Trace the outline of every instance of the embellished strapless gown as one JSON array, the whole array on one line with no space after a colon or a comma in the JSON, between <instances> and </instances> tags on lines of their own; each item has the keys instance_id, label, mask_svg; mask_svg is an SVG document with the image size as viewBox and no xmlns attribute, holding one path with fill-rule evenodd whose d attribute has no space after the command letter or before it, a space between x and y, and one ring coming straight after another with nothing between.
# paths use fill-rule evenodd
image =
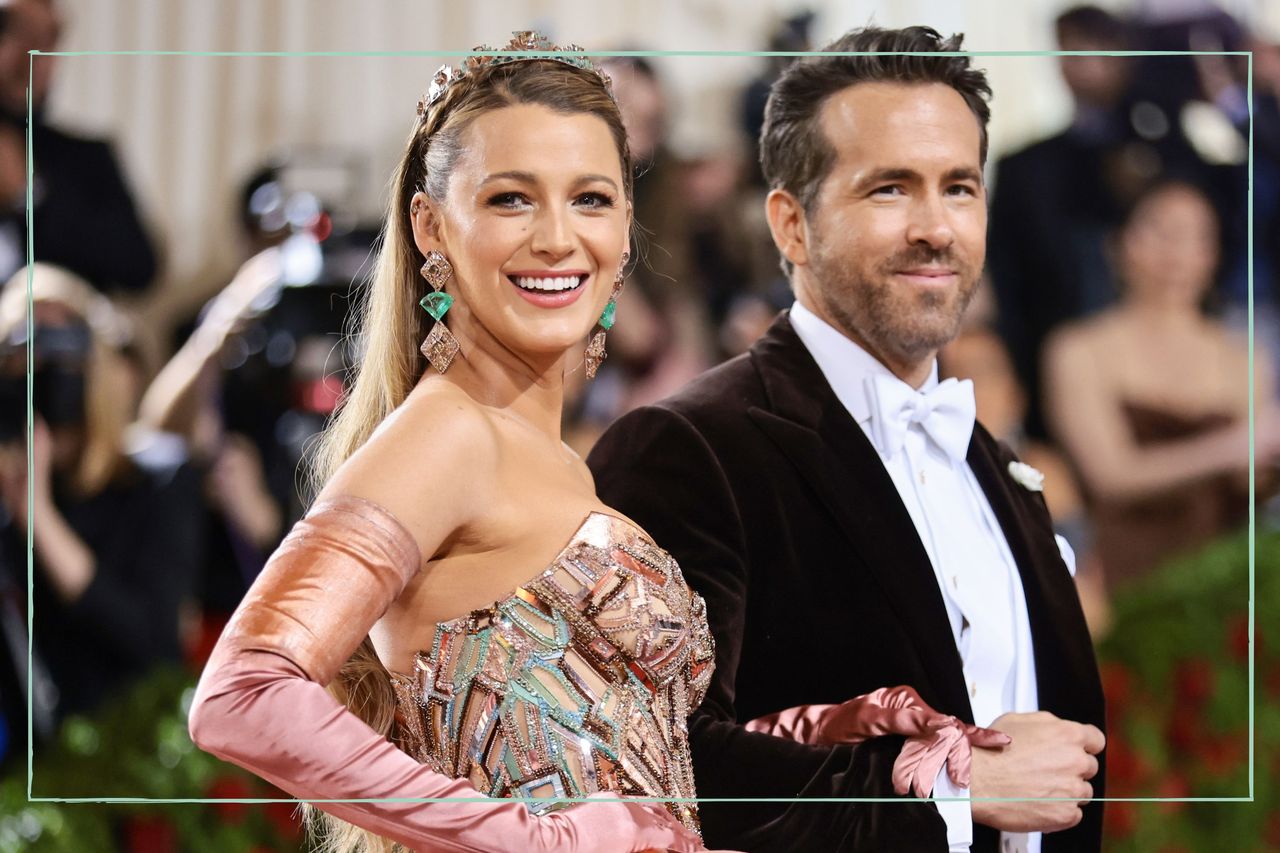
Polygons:
<instances>
[{"instance_id":1,"label":"embellished strapless gown","mask_svg":"<svg viewBox=\"0 0 1280 853\"><path fill-rule=\"evenodd\" d=\"M632 524L608 514L592 513L549 567L492 606L437 625L431 647L416 654L411 672L391 674L397 700L396 739L403 750L437 772L468 781L489 797L578 798L605 791L640 797L691 799L696 796L687 740L687 717L703 698L712 673L714 652L702 599L688 588L675 561ZM677 802L666 805L685 826L698 830L696 803ZM537 814L572 804L530 801L529 809Z\"/></svg>"}]
</instances>

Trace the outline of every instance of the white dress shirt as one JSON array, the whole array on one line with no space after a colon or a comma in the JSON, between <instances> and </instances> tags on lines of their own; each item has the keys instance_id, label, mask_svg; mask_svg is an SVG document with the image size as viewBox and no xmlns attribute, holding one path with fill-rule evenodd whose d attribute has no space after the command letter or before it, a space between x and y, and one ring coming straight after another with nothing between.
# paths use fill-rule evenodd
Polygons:
<instances>
[{"instance_id":1,"label":"white dress shirt","mask_svg":"<svg viewBox=\"0 0 1280 853\"><path fill-rule=\"evenodd\" d=\"M796 301L790 312L791 324L842 404L871 440L908 511L932 565L962 664L975 724L986 727L1004 713L1038 711L1034 653L1026 604L1019 572L999 523L969 465L961 458L953 458L917 423L909 423L901 448L889 452L879 444L873 422L877 408L871 398L874 384L888 378L921 397L938 387L937 364L921 388L912 390L857 344ZM973 836L970 792L952 785L944 767L938 776L933 796L957 800L935 803L947 824L950 851L969 851ZM1001 849L1010 853L1040 853L1040 833L1003 833ZM1074 554L1060 536L1057 542L1069 569L1074 573Z\"/></svg>"}]
</instances>

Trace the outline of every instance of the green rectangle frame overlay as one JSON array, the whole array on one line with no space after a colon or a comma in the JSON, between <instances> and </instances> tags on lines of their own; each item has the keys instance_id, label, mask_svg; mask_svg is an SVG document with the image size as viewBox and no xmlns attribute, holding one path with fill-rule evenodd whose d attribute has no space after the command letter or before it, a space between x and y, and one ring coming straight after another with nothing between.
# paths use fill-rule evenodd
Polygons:
<instances>
[{"instance_id":1,"label":"green rectangle frame overlay","mask_svg":"<svg viewBox=\"0 0 1280 853\"><path fill-rule=\"evenodd\" d=\"M605 57L799 57L815 55L895 55L995 57L1102 56L1244 56L1248 58L1247 93L1249 112L1247 215L1248 296L1247 301L1249 455L1248 641L1248 795L1231 797L1101 797L1098 802L1169 803L1228 802L1251 803L1255 801L1255 654L1256 648L1255 587L1256 527L1254 348L1254 209L1253 188L1254 142L1253 54L1248 51L972 51L932 52L706 51L591 51L588 55ZM37 56L326 57L411 57L462 58L491 51L230 51L102 50L98 51L29 51L29 74ZM27 428L30 436L33 426L32 372L34 327L31 262L34 258L33 195L32 100L28 87L26 140L27 293ZM295 803L296 799L226 798L161 799L114 797L32 797L32 690L28 679L27 754L27 801L35 803ZM32 664L34 552L32 526L27 525L28 673ZM412 802L504 802L481 796L473 798L379 798L308 800L315 803ZM798 798L628 798L641 802L792 802ZM800 798L807 802L899 802L901 798ZM33 518L32 446L28 441L28 518ZM546 57L581 54L564 51L527 51L529 57ZM1049 799L1072 800L1076 798L979 798L991 801L1016 802ZM586 798L528 798L536 802L583 802ZM958 798L935 798L942 803Z\"/></svg>"}]
</instances>

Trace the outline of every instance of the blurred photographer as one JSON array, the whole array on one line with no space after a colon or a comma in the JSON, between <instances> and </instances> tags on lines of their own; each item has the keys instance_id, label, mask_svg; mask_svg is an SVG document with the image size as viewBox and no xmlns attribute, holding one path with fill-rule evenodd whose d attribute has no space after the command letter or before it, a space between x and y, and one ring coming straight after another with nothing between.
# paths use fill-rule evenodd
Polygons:
<instances>
[{"instance_id":1,"label":"blurred photographer","mask_svg":"<svg viewBox=\"0 0 1280 853\"><path fill-rule=\"evenodd\" d=\"M31 340L33 417L29 476L25 405L0 407L0 558L11 575L25 576L27 535L30 528L34 554L32 631L36 648L47 664L56 696L56 716L89 711L116 689L146 674L156 663L182 661L178 614L189 593L199 550L195 483L184 467L143 468L126 453L125 434L133 417L140 381L129 357L129 328L107 300L77 276L58 268L36 263L32 276L34 334ZM5 399L25 402L28 338L25 268L9 280L0 296L0 391ZM34 515L28 516L28 488Z\"/></svg>"}]
</instances>

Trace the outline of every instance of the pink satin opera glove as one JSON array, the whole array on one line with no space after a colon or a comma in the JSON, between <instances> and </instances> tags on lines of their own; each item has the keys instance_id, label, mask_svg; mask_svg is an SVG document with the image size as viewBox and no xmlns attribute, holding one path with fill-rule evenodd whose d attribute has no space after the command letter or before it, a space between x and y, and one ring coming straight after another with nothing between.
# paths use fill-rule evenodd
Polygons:
<instances>
[{"instance_id":1,"label":"pink satin opera glove","mask_svg":"<svg viewBox=\"0 0 1280 853\"><path fill-rule=\"evenodd\" d=\"M901 796L913 791L918 797L928 797L945 761L949 778L959 787L968 787L970 782L972 747L995 748L1011 743L1011 738L1004 733L967 724L952 716L939 713L922 700L916 691L908 685L879 689L837 705L807 705L795 707L748 722L744 728L810 744L849 744L884 735L900 735L908 738L894 764L892 776L895 790Z\"/></svg>"},{"instance_id":2,"label":"pink satin opera glove","mask_svg":"<svg viewBox=\"0 0 1280 853\"><path fill-rule=\"evenodd\" d=\"M662 850L703 851L700 839L658 804L629 802L613 794L595 795L589 801L536 818L516 800L487 800L466 781L449 778L418 763L344 707L324 689L420 567L420 554L413 538L388 511L366 500L344 496L315 505L275 552L226 627L201 678L189 719L192 738L202 749L248 769L302 800L468 798L473 802L373 802L317 803L321 808L339 818L421 851L519 850L525 853Z\"/></svg>"}]
</instances>

